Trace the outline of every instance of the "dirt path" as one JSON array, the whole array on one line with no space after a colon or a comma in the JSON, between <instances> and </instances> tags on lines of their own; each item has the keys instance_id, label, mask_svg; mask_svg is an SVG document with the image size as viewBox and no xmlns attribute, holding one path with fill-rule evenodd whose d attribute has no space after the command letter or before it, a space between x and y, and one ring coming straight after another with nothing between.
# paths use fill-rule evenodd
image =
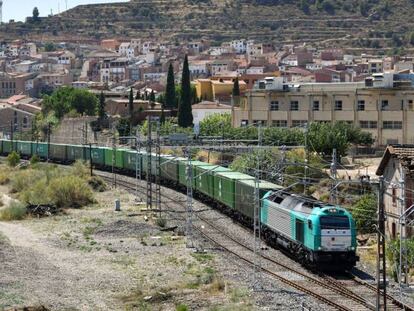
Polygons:
<instances>
[{"instance_id":1,"label":"dirt path","mask_svg":"<svg viewBox=\"0 0 414 311\"><path fill-rule=\"evenodd\" d=\"M5 298L14 304L37 305L43 305L53 310L71 309L84 310L105 310L114 309L110 293L112 289L117 288L117 284L125 283L127 276L112 272L110 268L98 262L91 256L54 246L49 240L20 224L0 222L0 232L6 239L2 238L0 254L0 285L5 285L0 287L0 310L2 305L1 298ZM80 288L88 290L79 291Z\"/></svg>"}]
</instances>

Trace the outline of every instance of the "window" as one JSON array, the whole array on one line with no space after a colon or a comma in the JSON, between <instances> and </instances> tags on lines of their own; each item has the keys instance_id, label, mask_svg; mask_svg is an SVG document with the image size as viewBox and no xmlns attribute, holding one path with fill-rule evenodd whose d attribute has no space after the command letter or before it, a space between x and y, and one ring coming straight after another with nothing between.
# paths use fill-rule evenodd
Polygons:
<instances>
[{"instance_id":1,"label":"window","mask_svg":"<svg viewBox=\"0 0 414 311\"><path fill-rule=\"evenodd\" d=\"M383 121L383 129L402 129L402 121Z\"/></svg>"},{"instance_id":2,"label":"window","mask_svg":"<svg viewBox=\"0 0 414 311\"><path fill-rule=\"evenodd\" d=\"M337 100L336 102L335 100L335 105L334 110L337 111L342 111L343 105L342 101L341 100Z\"/></svg>"},{"instance_id":3,"label":"window","mask_svg":"<svg viewBox=\"0 0 414 311\"><path fill-rule=\"evenodd\" d=\"M279 109L279 102L277 101L271 101L270 106L270 111L278 111Z\"/></svg>"},{"instance_id":4,"label":"window","mask_svg":"<svg viewBox=\"0 0 414 311\"><path fill-rule=\"evenodd\" d=\"M357 106L357 110L360 111L364 111L365 109L365 101L363 100L358 100Z\"/></svg>"},{"instance_id":5,"label":"window","mask_svg":"<svg viewBox=\"0 0 414 311\"><path fill-rule=\"evenodd\" d=\"M287 126L287 120L273 120L272 123L273 126L276 127L286 128Z\"/></svg>"},{"instance_id":6,"label":"window","mask_svg":"<svg viewBox=\"0 0 414 311\"><path fill-rule=\"evenodd\" d=\"M293 111L298 111L299 109L299 102L297 101L291 101L290 106L290 110Z\"/></svg>"},{"instance_id":7,"label":"window","mask_svg":"<svg viewBox=\"0 0 414 311\"><path fill-rule=\"evenodd\" d=\"M319 101L313 101L313 111L319 111L320 109L320 105Z\"/></svg>"},{"instance_id":8,"label":"window","mask_svg":"<svg viewBox=\"0 0 414 311\"><path fill-rule=\"evenodd\" d=\"M360 121L360 128L363 129L376 129L378 126L377 121Z\"/></svg>"},{"instance_id":9,"label":"window","mask_svg":"<svg viewBox=\"0 0 414 311\"><path fill-rule=\"evenodd\" d=\"M266 121L264 120L253 120L253 126L266 126Z\"/></svg>"},{"instance_id":10,"label":"window","mask_svg":"<svg viewBox=\"0 0 414 311\"><path fill-rule=\"evenodd\" d=\"M307 123L307 120L293 120L292 123L292 127L305 127Z\"/></svg>"},{"instance_id":11,"label":"window","mask_svg":"<svg viewBox=\"0 0 414 311\"><path fill-rule=\"evenodd\" d=\"M413 110L414 106L413 104L413 100L408 100L408 106L409 110Z\"/></svg>"},{"instance_id":12,"label":"window","mask_svg":"<svg viewBox=\"0 0 414 311\"><path fill-rule=\"evenodd\" d=\"M28 123L28 119L27 116L24 116L23 121L23 128L27 128Z\"/></svg>"},{"instance_id":13,"label":"window","mask_svg":"<svg viewBox=\"0 0 414 311\"><path fill-rule=\"evenodd\" d=\"M388 110L389 108L389 104L388 100L382 100L381 103L381 110Z\"/></svg>"},{"instance_id":14,"label":"window","mask_svg":"<svg viewBox=\"0 0 414 311\"><path fill-rule=\"evenodd\" d=\"M321 229L349 229L350 225L348 217L344 216L321 216L320 221Z\"/></svg>"},{"instance_id":15,"label":"window","mask_svg":"<svg viewBox=\"0 0 414 311\"><path fill-rule=\"evenodd\" d=\"M248 122L249 124L248 120L241 120L241 127L243 127L248 126Z\"/></svg>"},{"instance_id":16,"label":"window","mask_svg":"<svg viewBox=\"0 0 414 311\"><path fill-rule=\"evenodd\" d=\"M393 205L396 205L397 201L397 197L396 188L393 187L392 190L392 201Z\"/></svg>"}]
</instances>

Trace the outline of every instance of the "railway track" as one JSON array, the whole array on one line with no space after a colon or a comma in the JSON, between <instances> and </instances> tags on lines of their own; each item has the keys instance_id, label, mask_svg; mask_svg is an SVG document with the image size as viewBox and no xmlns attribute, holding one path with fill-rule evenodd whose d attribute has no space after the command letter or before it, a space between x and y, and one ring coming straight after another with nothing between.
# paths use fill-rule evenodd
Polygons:
<instances>
[{"instance_id":1,"label":"railway track","mask_svg":"<svg viewBox=\"0 0 414 311\"><path fill-rule=\"evenodd\" d=\"M262 254L261 261L261 270L265 273L278 280L299 291L307 294L328 305L336 310L348 311L375 310L376 287L359 279L355 275L350 275L346 278L341 280L325 274L316 275L303 272L293 268L266 255ZM195 217L207 226L193 226L195 230L201 234L205 239L218 246L222 249L248 264L255 265L255 254L253 248L238 240L218 226L215 222L195 212ZM141 184L136 189L136 184L126 180L118 178L116 183L120 186L130 191L137 191L146 196L145 188ZM389 295L387 295L388 301L388 310L401 310L414 311L414 309L406 305ZM183 201L179 201L171 196L163 194L161 195L169 201L162 204L169 209L163 211L171 214L171 205L178 206L182 209ZM113 179L107 175L97 174L109 182L113 182ZM179 220L186 220L183 216ZM177 213L174 213L174 217L177 217Z\"/></svg>"}]
</instances>

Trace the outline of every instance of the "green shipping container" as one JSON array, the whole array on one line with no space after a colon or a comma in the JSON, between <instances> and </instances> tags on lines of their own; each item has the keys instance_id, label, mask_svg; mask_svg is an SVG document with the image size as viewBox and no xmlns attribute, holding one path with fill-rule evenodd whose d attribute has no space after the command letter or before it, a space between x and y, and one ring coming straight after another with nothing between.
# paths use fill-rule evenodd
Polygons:
<instances>
[{"instance_id":1,"label":"green shipping container","mask_svg":"<svg viewBox=\"0 0 414 311\"><path fill-rule=\"evenodd\" d=\"M195 181L195 189L200 192L211 197L215 196L214 195L214 174L221 172L231 172L231 170L227 168L215 165L206 165L202 166L196 166L194 171Z\"/></svg>"},{"instance_id":2,"label":"green shipping container","mask_svg":"<svg viewBox=\"0 0 414 311\"><path fill-rule=\"evenodd\" d=\"M5 140L0 140L0 154L3 154L3 141Z\"/></svg>"},{"instance_id":3,"label":"green shipping container","mask_svg":"<svg viewBox=\"0 0 414 311\"><path fill-rule=\"evenodd\" d=\"M235 185L236 189L236 203L235 208L239 213L253 220L254 216L255 196L255 179L251 180L238 180ZM282 190L284 187L275 184L267 181L259 180L259 192L260 200L264 197L266 193L273 190L275 191Z\"/></svg>"},{"instance_id":4,"label":"green shipping container","mask_svg":"<svg viewBox=\"0 0 414 311\"><path fill-rule=\"evenodd\" d=\"M105 148L105 165L109 167L113 167L111 166L114 164L116 168L123 169L124 167L124 154L126 150L124 149L116 149L115 156L115 163L113 163L113 150L112 148Z\"/></svg>"},{"instance_id":5,"label":"green shipping container","mask_svg":"<svg viewBox=\"0 0 414 311\"><path fill-rule=\"evenodd\" d=\"M186 186L187 184L187 177L188 173L187 172L187 168L188 160L184 158L180 159L177 161L178 163L179 183L182 185ZM199 161L191 161L191 165L193 170L193 177L195 176L194 172L196 172L194 170L196 166L203 166L208 165L207 163ZM192 180L193 188L195 185L195 179Z\"/></svg>"},{"instance_id":6,"label":"green shipping container","mask_svg":"<svg viewBox=\"0 0 414 311\"><path fill-rule=\"evenodd\" d=\"M39 157L43 159L47 159L48 157L48 144L43 142L32 142L32 152L33 156L35 154L39 156Z\"/></svg>"},{"instance_id":7,"label":"green shipping container","mask_svg":"<svg viewBox=\"0 0 414 311\"><path fill-rule=\"evenodd\" d=\"M242 180L255 179L252 176L236 172L221 172L214 175L214 197L216 200L233 209L235 208L236 196L236 191L235 186L237 181Z\"/></svg>"},{"instance_id":8,"label":"green shipping container","mask_svg":"<svg viewBox=\"0 0 414 311\"><path fill-rule=\"evenodd\" d=\"M163 156L161 159L161 178L175 182L179 182L178 164L178 160L183 160L184 158L177 157L171 156Z\"/></svg>"},{"instance_id":9,"label":"green shipping container","mask_svg":"<svg viewBox=\"0 0 414 311\"><path fill-rule=\"evenodd\" d=\"M19 154L23 156L30 157L31 155L32 150L31 149L31 142L23 141L16 141L16 150Z\"/></svg>"},{"instance_id":10,"label":"green shipping container","mask_svg":"<svg viewBox=\"0 0 414 311\"><path fill-rule=\"evenodd\" d=\"M67 160L67 146L62 144L50 144L49 149L50 147L50 153L49 151L50 157L50 158L57 161L66 162Z\"/></svg>"},{"instance_id":11,"label":"green shipping container","mask_svg":"<svg viewBox=\"0 0 414 311\"><path fill-rule=\"evenodd\" d=\"M85 155L85 146L77 145L68 145L67 148L67 156L68 160L74 162L78 160L86 160Z\"/></svg>"},{"instance_id":12,"label":"green shipping container","mask_svg":"<svg viewBox=\"0 0 414 311\"><path fill-rule=\"evenodd\" d=\"M124 168L131 171L135 171L137 169L142 171L142 154L134 150L128 150L124 152Z\"/></svg>"},{"instance_id":13,"label":"green shipping container","mask_svg":"<svg viewBox=\"0 0 414 311\"><path fill-rule=\"evenodd\" d=\"M3 152L4 154L8 154L11 153L12 149L12 145L11 141L7 140L3 141Z\"/></svg>"},{"instance_id":14,"label":"green shipping container","mask_svg":"<svg viewBox=\"0 0 414 311\"><path fill-rule=\"evenodd\" d=\"M95 165L103 166L105 164L104 159L104 148L100 147L92 146L85 146L84 152L85 154L85 160L90 161L90 157L92 157L92 164Z\"/></svg>"}]
</instances>

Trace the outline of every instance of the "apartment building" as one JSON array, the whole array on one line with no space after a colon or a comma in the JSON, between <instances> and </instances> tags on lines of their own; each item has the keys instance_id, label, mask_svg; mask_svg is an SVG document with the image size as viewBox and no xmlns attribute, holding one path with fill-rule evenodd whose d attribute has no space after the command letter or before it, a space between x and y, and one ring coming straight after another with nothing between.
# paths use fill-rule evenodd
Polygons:
<instances>
[{"instance_id":1,"label":"apartment building","mask_svg":"<svg viewBox=\"0 0 414 311\"><path fill-rule=\"evenodd\" d=\"M382 146L390 144L414 144L414 89L411 81L406 82L394 80L395 76L391 74L378 75L363 82L337 83L309 83L290 85L284 83L282 78L268 78L257 83L254 89L241 98L239 107L234 107L232 114L233 126L237 127L251 125L257 125L283 127L302 127L311 122L335 122L342 121L355 125L372 134L376 141L376 146Z\"/></svg>"}]
</instances>

